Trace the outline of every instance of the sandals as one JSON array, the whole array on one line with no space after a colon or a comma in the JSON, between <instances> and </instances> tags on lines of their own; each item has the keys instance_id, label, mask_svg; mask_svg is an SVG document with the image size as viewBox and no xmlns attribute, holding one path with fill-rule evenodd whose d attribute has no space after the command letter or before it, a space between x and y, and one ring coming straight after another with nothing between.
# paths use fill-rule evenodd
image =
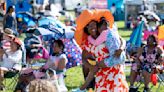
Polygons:
<instances>
[{"instance_id":1,"label":"sandals","mask_svg":"<svg viewBox=\"0 0 164 92\"><path fill-rule=\"evenodd\" d=\"M147 88L145 87L143 91L144 92L151 92L150 89L151 88Z\"/></svg>"},{"instance_id":2,"label":"sandals","mask_svg":"<svg viewBox=\"0 0 164 92\"><path fill-rule=\"evenodd\" d=\"M4 90L5 86L2 84L0 84L0 89L1 91Z\"/></svg>"},{"instance_id":3,"label":"sandals","mask_svg":"<svg viewBox=\"0 0 164 92\"><path fill-rule=\"evenodd\" d=\"M129 92L139 92L138 89L138 87L130 87Z\"/></svg>"}]
</instances>

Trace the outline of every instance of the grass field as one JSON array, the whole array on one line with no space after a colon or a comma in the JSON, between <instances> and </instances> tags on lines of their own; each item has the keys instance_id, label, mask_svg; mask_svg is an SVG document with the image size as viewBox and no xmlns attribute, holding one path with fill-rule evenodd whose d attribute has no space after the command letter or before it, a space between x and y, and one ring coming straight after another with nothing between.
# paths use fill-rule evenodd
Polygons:
<instances>
[{"instance_id":1,"label":"grass field","mask_svg":"<svg viewBox=\"0 0 164 92\"><path fill-rule=\"evenodd\" d=\"M67 70L66 75L65 81L66 85L69 90L69 92L71 92L71 89L76 88L80 86L81 86L84 81L83 74L82 75L82 70L81 66L76 66L78 67L74 67ZM128 40L132 31L127 29L125 29L124 24L124 22L120 21L118 22L116 22L118 26L119 32L120 35L126 40ZM130 66L126 67L126 71L125 73L127 78L128 84L129 82L129 77L130 71L130 67L128 67ZM156 90L158 86L157 84L156 87L155 85L152 89L152 92L156 92ZM164 92L164 87L160 87L159 91L157 92ZM143 85L141 85L139 90L142 92L143 88ZM4 91L7 92L12 92L11 90L9 91ZM7 81L11 81L9 80L11 79L7 80ZM24 35L23 36L24 38Z\"/></svg>"},{"instance_id":2,"label":"grass field","mask_svg":"<svg viewBox=\"0 0 164 92\"><path fill-rule=\"evenodd\" d=\"M129 40L130 35L132 32L132 30L130 29L126 29L123 21L120 21L115 23L117 24L119 33L121 36L122 37L126 40Z\"/></svg>"}]
</instances>

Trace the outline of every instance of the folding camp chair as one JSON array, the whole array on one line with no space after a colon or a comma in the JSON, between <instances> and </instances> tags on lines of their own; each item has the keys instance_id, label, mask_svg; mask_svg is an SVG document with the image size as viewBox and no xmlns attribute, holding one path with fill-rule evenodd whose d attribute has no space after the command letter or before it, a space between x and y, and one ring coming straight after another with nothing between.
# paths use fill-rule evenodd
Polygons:
<instances>
[{"instance_id":1,"label":"folding camp chair","mask_svg":"<svg viewBox=\"0 0 164 92\"><path fill-rule=\"evenodd\" d=\"M162 67L157 70L159 71L157 75L158 81L159 84L157 89L156 92L159 92L160 87L163 85L164 87L164 63L163 66L160 66Z\"/></svg>"},{"instance_id":2,"label":"folding camp chair","mask_svg":"<svg viewBox=\"0 0 164 92\"><path fill-rule=\"evenodd\" d=\"M5 91L8 90L14 90L18 80L19 75L19 71L11 70L9 71L4 75L4 79Z\"/></svg>"},{"instance_id":3,"label":"folding camp chair","mask_svg":"<svg viewBox=\"0 0 164 92\"><path fill-rule=\"evenodd\" d=\"M132 92L141 92L138 90L144 82L144 79L142 75L141 70L137 76L136 81L138 83L135 83L135 89L134 87L133 91L129 91ZM150 92L152 90L155 85L156 84L154 84L150 86ZM152 80L151 79L151 81L152 81ZM158 92L158 91L157 90L157 92Z\"/></svg>"},{"instance_id":4,"label":"folding camp chair","mask_svg":"<svg viewBox=\"0 0 164 92\"><path fill-rule=\"evenodd\" d=\"M156 77L158 77L159 84L157 89L156 92L161 92L159 90L162 85L164 86L164 74L160 74Z\"/></svg>"},{"instance_id":5,"label":"folding camp chair","mask_svg":"<svg viewBox=\"0 0 164 92\"><path fill-rule=\"evenodd\" d=\"M155 72L155 76L154 77L156 77L157 80L157 82L153 83L153 81L154 79L151 78L151 81L153 85L151 85L150 90L152 90L154 86L156 86L157 83L158 82L158 88L157 88L156 92L160 92L159 90L162 85L164 86L164 69L163 66L161 66L159 65L160 67L163 67L159 69L158 65L156 68L157 71ZM140 70L138 76L137 76L136 81L137 81L137 84L135 84L136 87L135 88L136 88L136 91L133 91L133 92L138 92L139 87L142 85L143 83L144 82L143 77L141 72L142 70ZM151 76L151 77L153 77Z\"/></svg>"}]
</instances>

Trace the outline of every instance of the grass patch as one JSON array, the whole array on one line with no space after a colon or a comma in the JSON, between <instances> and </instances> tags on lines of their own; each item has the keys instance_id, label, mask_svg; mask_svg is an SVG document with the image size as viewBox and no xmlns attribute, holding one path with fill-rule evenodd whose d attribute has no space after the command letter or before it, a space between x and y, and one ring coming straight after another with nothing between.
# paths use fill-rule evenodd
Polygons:
<instances>
[{"instance_id":1,"label":"grass patch","mask_svg":"<svg viewBox=\"0 0 164 92\"><path fill-rule=\"evenodd\" d=\"M131 36L132 31L129 30L125 31L120 30L118 31L121 36L122 38L123 36L123 39L127 40L126 41L130 39L130 34Z\"/></svg>"},{"instance_id":2,"label":"grass patch","mask_svg":"<svg viewBox=\"0 0 164 92\"><path fill-rule=\"evenodd\" d=\"M82 70L81 66L76 66L78 67L71 68L67 70L66 75L65 81L67 88L68 86L69 92L70 92L72 91L70 90L81 86L84 81ZM126 80L127 80L129 85L130 85L129 80L130 73L130 69L131 67L130 66L126 66L125 68ZM151 87L152 86L151 90L152 92L156 92L159 85L159 83L155 86L154 87L151 83L150 86ZM161 86L158 90L158 92L163 92L164 88L164 87L162 84ZM144 88L144 84L142 83L139 88L139 92L140 90L142 92Z\"/></svg>"},{"instance_id":3,"label":"grass patch","mask_svg":"<svg viewBox=\"0 0 164 92\"><path fill-rule=\"evenodd\" d=\"M79 87L84 83L84 79L82 71L82 67L80 66L76 66L78 67L74 67L67 70L66 75L65 81L66 85L70 92L71 88L72 89Z\"/></svg>"},{"instance_id":4,"label":"grass patch","mask_svg":"<svg viewBox=\"0 0 164 92\"><path fill-rule=\"evenodd\" d=\"M129 38L132 32L132 30L130 29L125 28L124 21L120 21L116 22L116 23L118 27L118 31L122 38L123 37L125 40L129 40Z\"/></svg>"},{"instance_id":5,"label":"grass patch","mask_svg":"<svg viewBox=\"0 0 164 92\"><path fill-rule=\"evenodd\" d=\"M120 28L125 28L125 26L124 21L117 21L116 23L119 29Z\"/></svg>"}]
</instances>

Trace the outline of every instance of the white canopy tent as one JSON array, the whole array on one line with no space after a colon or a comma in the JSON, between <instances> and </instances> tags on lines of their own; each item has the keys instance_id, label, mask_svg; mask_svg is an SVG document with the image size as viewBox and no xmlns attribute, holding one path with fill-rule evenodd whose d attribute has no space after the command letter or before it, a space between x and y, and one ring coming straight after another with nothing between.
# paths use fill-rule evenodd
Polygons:
<instances>
[{"instance_id":1,"label":"white canopy tent","mask_svg":"<svg viewBox=\"0 0 164 92\"><path fill-rule=\"evenodd\" d=\"M141 5L143 5L143 1L145 1L149 6L150 4L149 10L154 12L158 14L159 15L164 14L164 0L125 0L124 4L125 6L125 25L127 23L128 15L130 15L134 17L137 17L137 15L142 9L141 10Z\"/></svg>"}]
</instances>

